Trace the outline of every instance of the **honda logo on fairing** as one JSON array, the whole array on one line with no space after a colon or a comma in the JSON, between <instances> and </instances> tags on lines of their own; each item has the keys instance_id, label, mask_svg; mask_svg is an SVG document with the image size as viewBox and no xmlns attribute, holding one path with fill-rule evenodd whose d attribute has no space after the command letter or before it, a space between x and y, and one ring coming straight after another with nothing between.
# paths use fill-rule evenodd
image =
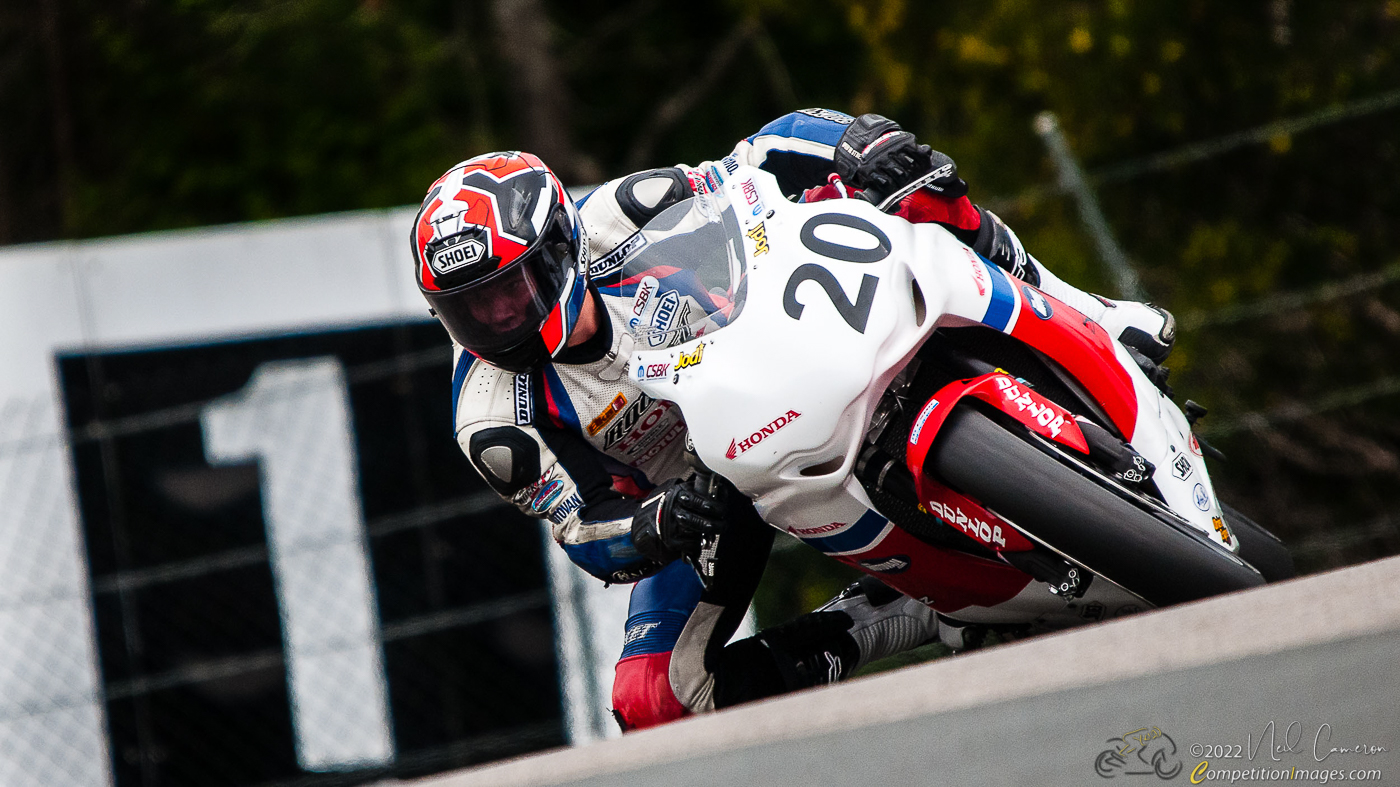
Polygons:
<instances>
[{"instance_id":1,"label":"honda logo on fairing","mask_svg":"<svg viewBox=\"0 0 1400 787\"><path fill-rule=\"evenodd\" d=\"M726 453L726 457L731 460L755 446L765 439L786 426L799 417L801 413L789 409L785 414L780 416L742 440L733 439Z\"/></svg>"}]
</instances>

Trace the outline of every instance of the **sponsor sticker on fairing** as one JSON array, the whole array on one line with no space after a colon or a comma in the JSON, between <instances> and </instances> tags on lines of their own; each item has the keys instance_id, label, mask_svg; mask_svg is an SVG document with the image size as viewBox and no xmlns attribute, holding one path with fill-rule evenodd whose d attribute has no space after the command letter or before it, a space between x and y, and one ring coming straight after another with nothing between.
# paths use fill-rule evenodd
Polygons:
<instances>
[{"instance_id":1,"label":"sponsor sticker on fairing","mask_svg":"<svg viewBox=\"0 0 1400 787\"><path fill-rule=\"evenodd\" d=\"M1198 483L1194 485L1193 494L1193 501L1197 508L1203 511L1210 510L1210 499L1203 484Z\"/></svg>"},{"instance_id":2,"label":"sponsor sticker on fairing","mask_svg":"<svg viewBox=\"0 0 1400 787\"><path fill-rule=\"evenodd\" d=\"M734 438L726 453L726 457L732 460L754 447L800 417L801 413L794 410L789 410L743 439Z\"/></svg>"},{"instance_id":3,"label":"sponsor sticker on fairing","mask_svg":"<svg viewBox=\"0 0 1400 787\"><path fill-rule=\"evenodd\" d=\"M980 260L972 250L964 247L963 251L968 258L972 269L972 277L980 298L986 296L988 284L986 271Z\"/></svg>"},{"instance_id":4,"label":"sponsor sticker on fairing","mask_svg":"<svg viewBox=\"0 0 1400 787\"><path fill-rule=\"evenodd\" d=\"M1023 390L1017 382L1008 377L997 377L996 384L1006 399L1017 406L1019 410L1026 411L1042 426L1051 432L1053 436L1058 438L1065 423L1065 418L1049 406L1039 402L1030 394L1029 390Z\"/></svg>"},{"instance_id":5,"label":"sponsor sticker on fairing","mask_svg":"<svg viewBox=\"0 0 1400 787\"><path fill-rule=\"evenodd\" d=\"M1185 480L1193 473L1193 468L1190 462L1184 454L1177 454L1172 464L1173 476L1180 480Z\"/></svg>"},{"instance_id":6,"label":"sponsor sticker on fairing","mask_svg":"<svg viewBox=\"0 0 1400 787\"><path fill-rule=\"evenodd\" d=\"M675 366L675 370L678 371L698 365L702 363L703 359L704 343L697 346L693 352L689 353L680 353L678 360Z\"/></svg>"},{"instance_id":7,"label":"sponsor sticker on fairing","mask_svg":"<svg viewBox=\"0 0 1400 787\"><path fill-rule=\"evenodd\" d=\"M765 206L754 182L752 178L741 182L741 190L748 205L752 207L752 215L757 216L763 213Z\"/></svg>"},{"instance_id":8,"label":"sponsor sticker on fairing","mask_svg":"<svg viewBox=\"0 0 1400 787\"><path fill-rule=\"evenodd\" d=\"M928 501L926 509L951 526L960 528L967 534L989 545L1007 547L1000 525L991 525L977 517L967 515L959 507L935 501Z\"/></svg>"},{"instance_id":9,"label":"sponsor sticker on fairing","mask_svg":"<svg viewBox=\"0 0 1400 787\"><path fill-rule=\"evenodd\" d=\"M1050 319L1053 314L1053 308L1042 292L1028 285L1022 285L1022 291L1027 303L1039 319L1046 320Z\"/></svg>"},{"instance_id":10,"label":"sponsor sticker on fairing","mask_svg":"<svg viewBox=\"0 0 1400 787\"><path fill-rule=\"evenodd\" d=\"M1212 523L1213 527L1220 537L1224 544L1229 545L1232 543L1231 533L1220 516L1212 517Z\"/></svg>"},{"instance_id":11,"label":"sponsor sticker on fairing","mask_svg":"<svg viewBox=\"0 0 1400 787\"><path fill-rule=\"evenodd\" d=\"M745 235L754 242L754 249L753 256L755 257L767 254L770 250L764 222L760 221L757 225L745 232Z\"/></svg>"},{"instance_id":12,"label":"sponsor sticker on fairing","mask_svg":"<svg viewBox=\"0 0 1400 787\"><path fill-rule=\"evenodd\" d=\"M786 531L801 538L814 538L840 529L845 527L849 524L845 522L833 522L828 524L804 528L799 528L788 525Z\"/></svg>"},{"instance_id":13,"label":"sponsor sticker on fairing","mask_svg":"<svg viewBox=\"0 0 1400 787\"><path fill-rule=\"evenodd\" d=\"M928 418L938 406L939 402L935 399L931 399L924 407L917 418L909 438L909 443L913 445L917 444L923 427Z\"/></svg>"}]
</instances>

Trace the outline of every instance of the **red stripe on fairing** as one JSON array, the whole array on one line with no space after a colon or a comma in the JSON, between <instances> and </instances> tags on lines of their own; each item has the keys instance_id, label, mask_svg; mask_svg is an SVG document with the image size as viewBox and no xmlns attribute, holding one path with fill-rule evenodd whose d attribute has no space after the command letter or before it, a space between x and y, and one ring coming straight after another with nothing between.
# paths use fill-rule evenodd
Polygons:
<instances>
[{"instance_id":1,"label":"red stripe on fairing","mask_svg":"<svg viewBox=\"0 0 1400 787\"><path fill-rule=\"evenodd\" d=\"M1012 278L1022 310L1011 335L1052 358L1083 386L1101 407L1127 440L1131 441L1135 431L1138 408L1136 391L1130 376L1117 359L1115 342L1102 327L1069 306L1048 295L1040 293L1052 307L1052 317L1042 320L1026 301L1022 282Z\"/></svg>"},{"instance_id":2,"label":"red stripe on fairing","mask_svg":"<svg viewBox=\"0 0 1400 787\"><path fill-rule=\"evenodd\" d=\"M546 348L552 355L562 347L566 337L565 330L565 323L562 303L556 303L553 309L541 328L540 334Z\"/></svg>"}]
</instances>

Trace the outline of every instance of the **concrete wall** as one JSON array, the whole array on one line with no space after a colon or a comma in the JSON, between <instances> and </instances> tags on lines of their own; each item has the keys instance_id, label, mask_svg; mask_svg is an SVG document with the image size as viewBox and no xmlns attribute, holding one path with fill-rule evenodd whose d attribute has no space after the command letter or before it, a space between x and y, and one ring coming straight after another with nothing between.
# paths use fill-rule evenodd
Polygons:
<instances>
[{"instance_id":1,"label":"concrete wall","mask_svg":"<svg viewBox=\"0 0 1400 787\"><path fill-rule=\"evenodd\" d=\"M542 787L546 785L851 785L903 787L926 784L962 785L1155 783L1160 779L1130 751L1121 765L1104 756L1105 778L1094 770L1102 752L1138 745L1131 740L1155 735L1147 750L1168 749L1160 761L1178 783L1209 781L1218 769L1381 771L1390 781L1400 776L1400 557L1062 633L683 721L611 741L416 782L417 787ZM1378 753L1329 752L1332 747L1386 748Z\"/></svg>"}]
</instances>

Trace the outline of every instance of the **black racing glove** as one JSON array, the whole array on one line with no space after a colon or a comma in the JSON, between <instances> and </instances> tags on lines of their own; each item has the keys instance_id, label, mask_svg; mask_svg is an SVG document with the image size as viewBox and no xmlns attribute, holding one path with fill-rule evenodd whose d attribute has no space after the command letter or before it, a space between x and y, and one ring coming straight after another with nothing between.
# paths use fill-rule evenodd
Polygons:
<instances>
[{"instance_id":1,"label":"black racing glove","mask_svg":"<svg viewBox=\"0 0 1400 787\"><path fill-rule=\"evenodd\" d=\"M881 201L927 175L934 175L924 186L946 197L957 198L966 195L968 185L958 177L955 163L946 155L919 144L911 132L903 131L897 123L877 114L867 113L855 119L847 128L838 142L833 157L837 173L848 186L864 190L868 200L878 205Z\"/></svg>"},{"instance_id":2,"label":"black racing glove","mask_svg":"<svg viewBox=\"0 0 1400 787\"><path fill-rule=\"evenodd\" d=\"M699 474L687 479L673 479L653 490L633 518L631 530L635 547L643 556L662 564L687 556L694 558L700 554L703 539L716 537L725 527L731 490L728 482L718 478L716 484L710 485L706 474Z\"/></svg>"}]
</instances>

